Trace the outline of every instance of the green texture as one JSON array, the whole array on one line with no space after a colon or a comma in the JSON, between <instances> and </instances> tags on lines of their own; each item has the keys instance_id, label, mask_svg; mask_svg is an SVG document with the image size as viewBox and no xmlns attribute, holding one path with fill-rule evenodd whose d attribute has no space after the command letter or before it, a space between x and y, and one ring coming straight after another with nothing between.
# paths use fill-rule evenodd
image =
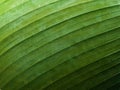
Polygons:
<instances>
[{"instance_id":1,"label":"green texture","mask_svg":"<svg viewBox=\"0 0 120 90\"><path fill-rule=\"evenodd\" d=\"M3 90L119 90L120 88L120 0L0 0L0 89Z\"/></svg>"}]
</instances>

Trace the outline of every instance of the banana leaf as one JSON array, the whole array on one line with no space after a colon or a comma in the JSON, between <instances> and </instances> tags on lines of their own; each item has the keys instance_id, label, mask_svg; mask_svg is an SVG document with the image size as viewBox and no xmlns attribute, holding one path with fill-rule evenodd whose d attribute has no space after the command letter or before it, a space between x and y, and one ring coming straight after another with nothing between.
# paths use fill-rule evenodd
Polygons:
<instances>
[{"instance_id":1,"label":"banana leaf","mask_svg":"<svg viewBox=\"0 0 120 90\"><path fill-rule=\"evenodd\" d=\"M0 90L119 90L120 88L120 0L0 0Z\"/></svg>"}]
</instances>

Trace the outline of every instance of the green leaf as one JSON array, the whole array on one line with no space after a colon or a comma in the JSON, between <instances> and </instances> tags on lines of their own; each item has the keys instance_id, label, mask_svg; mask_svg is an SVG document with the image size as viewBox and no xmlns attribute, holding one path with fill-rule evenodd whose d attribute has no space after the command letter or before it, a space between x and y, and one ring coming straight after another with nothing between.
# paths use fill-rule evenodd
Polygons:
<instances>
[{"instance_id":1,"label":"green leaf","mask_svg":"<svg viewBox=\"0 0 120 90\"><path fill-rule=\"evenodd\" d=\"M75 90L104 90L116 88L119 86L120 80L120 0L0 0L0 89L5 90L64 90L68 89Z\"/></svg>"}]
</instances>

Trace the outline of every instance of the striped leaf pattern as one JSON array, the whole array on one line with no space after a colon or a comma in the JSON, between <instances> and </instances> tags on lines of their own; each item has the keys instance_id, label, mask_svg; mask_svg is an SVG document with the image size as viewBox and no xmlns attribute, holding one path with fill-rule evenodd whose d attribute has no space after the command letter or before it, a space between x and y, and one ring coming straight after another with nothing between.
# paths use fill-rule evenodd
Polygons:
<instances>
[{"instance_id":1,"label":"striped leaf pattern","mask_svg":"<svg viewBox=\"0 0 120 90\"><path fill-rule=\"evenodd\" d=\"M0 89L3 90L120 90L120 0L0 0Z\"/></svg>"}]
</instances>

